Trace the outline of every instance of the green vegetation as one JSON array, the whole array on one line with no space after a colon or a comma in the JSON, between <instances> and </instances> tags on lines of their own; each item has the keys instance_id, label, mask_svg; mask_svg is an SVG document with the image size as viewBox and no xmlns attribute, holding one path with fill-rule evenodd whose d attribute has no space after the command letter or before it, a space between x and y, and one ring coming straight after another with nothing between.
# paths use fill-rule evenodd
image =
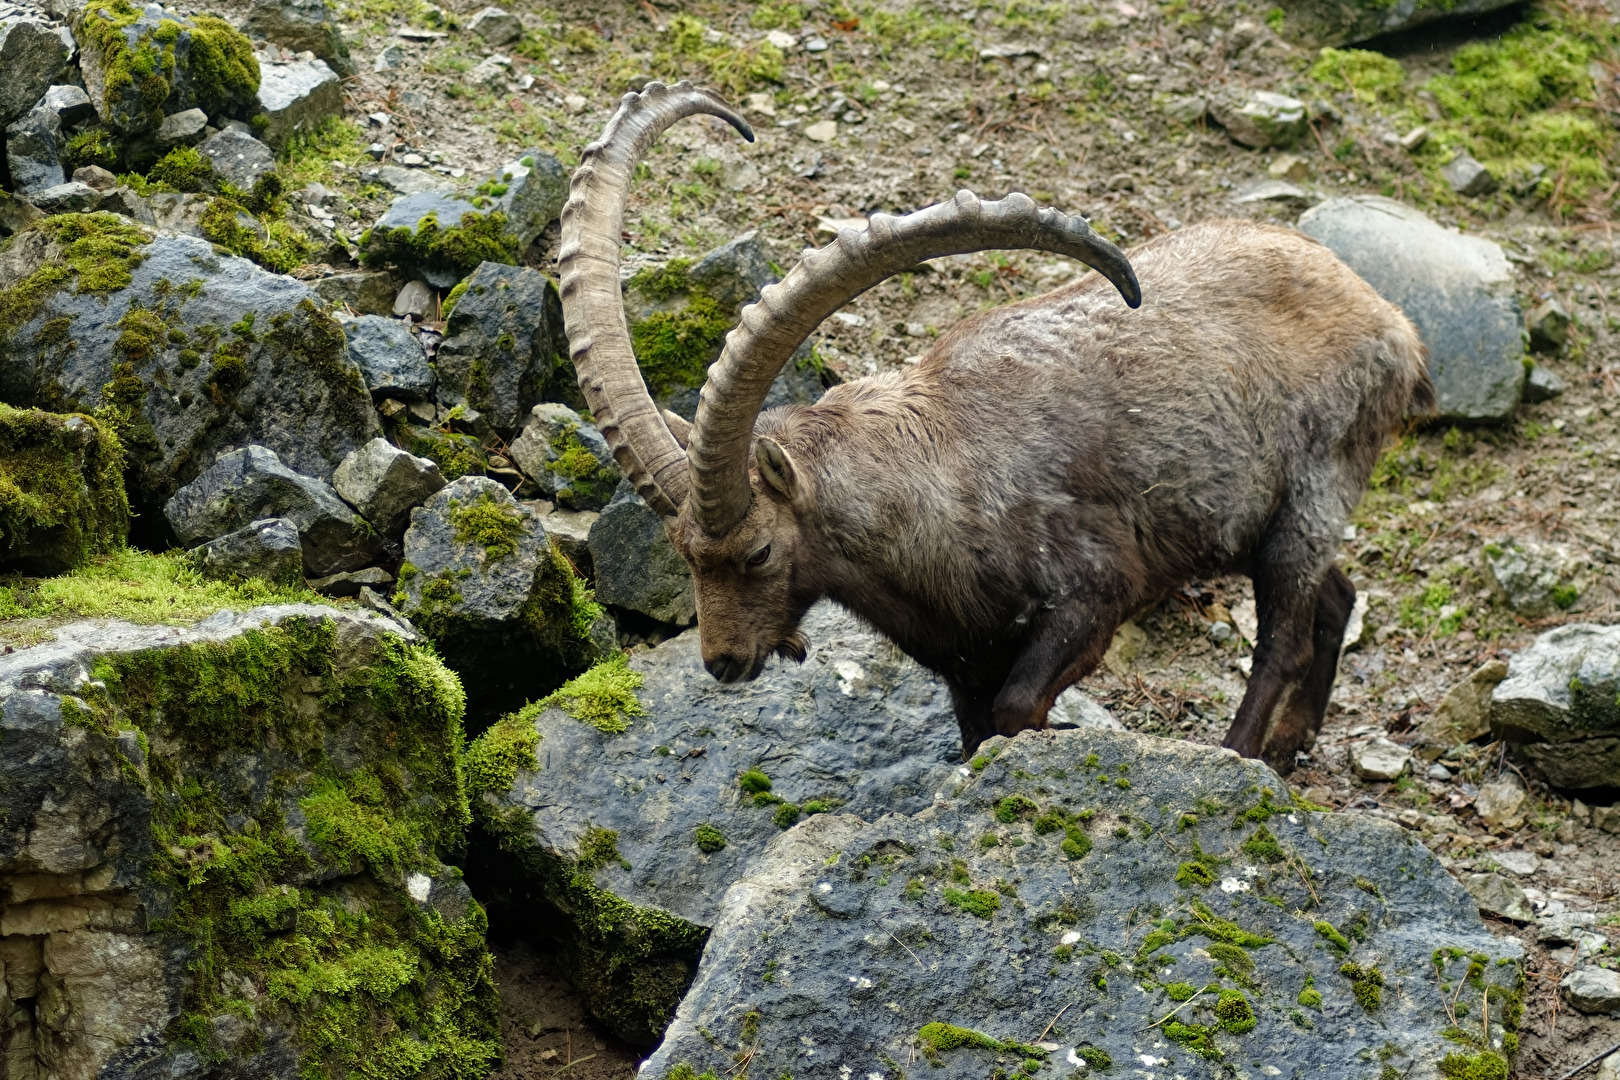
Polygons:
<instances>
[{"instance_id":1,"label":"green vegetation","mask_svg":"<svg viewBox=\"0 0 1620 1080\"><path fill-rule=\"evenodd\" d=\"M1173 1001L1182 1002L1189 1000L1198 992L1197 988L1191 984L1183 981L1177 981L1165 985L1164 990L1167 996Z\"/></svg>"},{"instance_id":2,"label":"green vegetation","mask_svg":"<svg viewBox=\"0 0 1620 1080\"><path fill-rule=\"evenodd\" d=\"M735 321L703 287L692 282L686 276L691 260L675 259L660 267L641 271L627 283L626 290L660 303L685 295L684 305L668 310L657 310L630 324L632 343L637 360L652 393L658 397L680 388L702 386L708 367L718 355L726 335Z\"/></svg>"},{"instance_id":3,"label":"green vegetation","mask_svg":"<svg viewBox=\"0 0 1620 1080\"><path fill-rule=\"evenodd\" d=\"M123 447L111 424L84 415L68 416L0 405L0 563L36 572L60 573L82 565L91 557L123 550L130 509L123 485Z\"/></svg>"},{"instance_id":4,"label":"green vegetation","mask_svg":"<svg viewBox=\"0 0 1620 1080\"><path fill-rule=\"evenodd\" d=\"M1219 918L1201 901L1193 900L1191 907L1196 920L1183 932L1187 935L1201 935L1213 941L1220 941L1246 948L1258 948L1272 943L1273 939L1244 930L1231 921Z\"/></svg>"},{"instance_id":5,"label":"green vegetation","mask_svg":"<svg viewBox=\"0 0 1620 1080\"><path fill-rule=\"evenodd\" d=\"M537 704L541 707L555 705L574 718L589 723L608 734L618 734L628 729L630 717L645 715L645 710L635 692L645 681L641 673L630 668L627 654L617 653L569 682Z\"/></svg>"},{"instance_id":6,"label":"green vegetation","mask_svg":"<svg viewBox=\"0 0 1620 1080\"><path fill-rule=\"evenodd\" d=\"M475 739L464 754L463 767L470 795L475 799L486 793L500 795L509 790L520 771L538 769L536 753L541 737L533 725L533 713L527 709L504 716Z\"/></svg>"},{"instance_id":7,"label":"green vegetation","mask_svg":"<svg viewBox=\"0 0 1620 1080\"><path fill-rule=\"evenodd\" d=\"M498 502L493 494L486 491L465 506L451 500L447 516L457 543L481 546L487 561L493 562L510 557L516 552L518 540L524 536L527 515L512 502Z\"/></svg>"},{"instance_id":8,"label":"green vegetation","mask_svg":"<svg viewBox=\"0 0 1620 1080\"><path fill-rule=\"evenodd\" d=\"M1321 993L1315 988L1314 975L1307 972L1304 986L1297 997L1297 1004L1310 1008L1318 1010L1322 1008L1323 1001Z\"/></svg>"},{"instance_id":9,"label":"green vegetation","mask_svg":"<svg viewBox=\"0 0 1620 1080\"><path fill-rule=\"evenodd\" d=\"M943 897L946 903L983 919L989 920L1001 908L1001 898L995 891L980 889L961 890L948 887L943 890Z\"/></svg>"},{"instance_id":10,"label":"green vegetation","mask_svg":"<svg viewBox=\"0 0 1620 1080\"><path fill-rule=\"evenodd\" d=\"M1175 880L1177 884L1186 887L1207 887L1213 885L1215 881L1215 876L1212 870L1201 863L1189 861L1180 864Z\"/></svg>"},{"instance_id":11,"label":"green vegetation","mask_svg":"<svg viewBox=\"0 0 1620 1080\"><path fill-rule=\"evenodd\" d=\"M1339 969L1340 973L1351 981L1353 995L1365 1011L1370 1013L1375 1011L1380 1007L1382 999L1382 988L1386 985L1382 971L1376 965L1366 967L1347 961Z\"/></svg>"},{"instance_id":12,"label":"green vegetation","mask_svg":"<svg viewBox=\"0 0 1620 1080\"><path fill-rule=\"evenodd\" d=\"M208 190L214 183L214 172L211 161L193 147L177 147L158 161L148 170L146 177L151 183L163 185L178 192L196 193Z\"/></svg>"},{"instance_id":13,"label":"green vegetation","mask_svg":"<svg viewBox=\"0 0 1620 1080\"><path fill-rule=\"evenodd\" d=\"M721 831L710 823L702 823L695 828L695 845L705 853L713 853L722 850L727 844L726 839Z\"/></svg>"},{"instance_id":14,"label":"green vegetation","mask_svg":"<svg viewBox=\"0 0 1620 1080\"><path fill-rule=\"evenodd\" d=\"M1440 1074L1450 1080L1507 1080L1511 1070L1508 1060L1500 1054L1489 1050L1483 1050L1473 1055L1449 1053L1444 1056L1438 1067Z\"/></svg>"},{"instance_id":15,"label":"green vegetation","mask_svg":"<svg viewBox=\"0 0 1620 1080\"><path fill-rule=\"evenodd\" d=\"M767 774L757 768L746 770L739 778L738 785L745 793L756 794L771 792L772 782Z\"/></svg>"},{"instance_id":16,"label":"green vegetation","mask_svg":"<svg viewBox=\"0 0 1620 1080\"><path fill-rule=\"evenodd\" d=\"M605 505L611 498L621 477L612 462L601 462L579 437L577 425L570 425L551 439L549 445L553 454L547 466L554 475L564 478L567 482L556 489L558 501L568 505Z\"/></svg>"},{"instance_id":17,"label":"green vegetation","mask_svg":"<svg viewBox=\"0 0 1620 1080\"><path fill-rule=\"evenodd\" d=\"M1318 934L1325 938L1341 953L1348 954L1351 950L1351 946L1347 938L1329 923L1322 920L1313 922L1314 927Z\"/></svg>"},{"instance_id":18,"label":"green vegetation","mask_svg":"<svg viewBox=\"0 0 1620 1080\"><path fill-rule=\"evenodd\" d=\"M1026 1065L1038 1068L1047 1054L1046 1050L1012 1041L1002 1041L978 1031L937 1021L925 1024L918 1032L917 1044L926 1058L933 1059L942 1053L964 1048L985 1049L996 1051L1010 1051L1026 1058Z\"/></svg>"},{"instance_id":19,"label":"green vegetation","mask_svg":"<svg viewBox=\"0 0 1620 1080\"><path fill-rule=\"evenodd\" d=\"M1179 1021L1171 1021L1162 1028L1166 1036L1193 1053L1210 1060L1220 1060L1225 1056L1214 1043L1215 1027L1199 1024L1190 1024Z\"/></svg>"},{"instance_id":20,"label":"green vegetation","mask_svg":"<svg viewBox=\"0 0 1620 1080\"><path fill-rule=\"evenodd\" d=\"M1367 50L1322 48L1319 59L1308 72L1311 78L1334 90L1347 91L1364 104L1398 101L1405 79L1405 72L1399 62L1380 53Z\"/></svg>"},{"instance_id":21,"label":"green vegetation","mask_svg":"<svg viewBox=\"0 0 1620 1080\"><path fill-rule=\"evenodd\" d=\"M1032 816L1040 809L1035 802L1022 795L1014 794L1004 798L996 804L993 814L997 821L1009 824Z\"/></svg>"},{"instance_id":22,"label":"green vegetation","mask_svg":"<svg viewBox=\"0 0 1620 1080\"><path fill-rule=\"evenodd\" d=\"M784 60L781 50L764 40L734 43L729 39L713 44L705 39L710 28L696 17L682 14L671 19L663 42L655 57L658 63L722 88L734 98L752 87L764 82L780 83L784 77Z\"/></svg>"},{"instance_id":23,"label":"green vegetation","mask_svg":"<svg viewBox=\"0 0 1620 1080\"><path fill-rule=\"evenodd\" d=\"M1251 857L1264 863L1276 863L1284 860L1285 854L1279 842L1267 826L1261 825L1242 845L1242 850Z\"/></svg>"},{"instance_id":24,"label":"green vegetation","mask_svg":"<svg viewBox=\"0 0 1620 1080\"><path fill-rule=\"evenodd\" d=\"M48 299L71 281L76 293L104 295L129 286L133 270L144 258L139 249L148 243L151 235L128 219L109 213L59 215L44 218L32 227L50 238L57 247L41 267L0 294L0 341L8 338L39 313Z\"/></svg>"},{"instance_id":25,"label":"green vegetation","mask_svg":"<svg viewBox=\"0 0 1620 1080\"><path fill-rule=\"evenodd\" d=\"M1258 1023L1252 1007L1244 994L1236 990L1221 990L1214 1009L1220 1028L1232 1034L1243 1034L1253 1030Z\"/></svg>"},{"instance_id":26,"label":"green vegetation","mask_svg":"<svg viewBox=\"0 0 1620 1080\"><path fill-rule=\"evenodd\" d=\"M141 32L131 44L124 31L140 19L143 10L125 0L93 0L81 15L78 34L81 47L98 57L105 74L105 89L97 111L121 130L136 131L156 126L162 119L176 79L177 45L186 38L187 78L196 102L210 114L239 114L255 105L260 81L259 67L248 39L223 20L210 16L197 16L188 27L170 18L160 18L156 27Z\"/></svg>"},{"instance_id":27,"label":"green vegetation","mask_svg":"<svg viewBox=\"0 0 1620 1080\"><path fill-rule=\"evenodd\" d=\"M427 214L413 227L373 228L359 237L362 264L377 269L395 263L414 265L432 272L446 273L458 278L463 277L485 261L516 265L519 255L514 242L505 230L506 216L501 210L486 214L470 211L462 214L454 226L442 227L434 213Z\"/></svg>"}]
</instances>

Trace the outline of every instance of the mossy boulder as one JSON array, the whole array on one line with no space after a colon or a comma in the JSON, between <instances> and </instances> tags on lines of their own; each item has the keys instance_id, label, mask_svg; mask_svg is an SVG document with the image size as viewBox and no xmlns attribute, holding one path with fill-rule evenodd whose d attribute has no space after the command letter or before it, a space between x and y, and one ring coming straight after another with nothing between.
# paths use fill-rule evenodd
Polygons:
<instances>
[{"instance_id":1,"label":"mossy boulder","mask_svg":"<svg viewBox=\"0 0 1620 1080\"><path fill-rule=\"evenodd\" d=\"M1363 41L1378 35L1412 29L1437 20L1474 16L1507 6L1514 0L1284 0L1278 10L1284 15L1278 31L1282 36L1309 47L1336 46Z\"/></svg>"},{"instance_id":2,"label":"mossy boulder","mask_svg":"<svg viewBox=\"0 0 1620 1080\"><path fill-rule=\"evenodd\" d=\"M615 647L614 627L569 564L547 538L539 516L530 506L518 503L502 485L487 477L464 477L440 489L410 513L411 524L404 537L404 560L399 571L395 605L433 640L450 665L462 675L480 718L494 716L550 691Z\"/></svg>"},{"instance_id":3,"label":"mossy boulder","mask_svg":"<svg viewBox=\"0 0 1620 1080\"><path fill-rule=\"evenodd\" d=\"M554 403L544 403L534 406L521 435L510 445L509 454L514 463L536 486L541 494L572 510L601 510L613 498L622 478L604 438L596 428L567 406Z\"/></svg>"},{"instance_id":4,"label":"mossy boulder","mask_svg":"<svg viewBox=\"0 0 1620 1080\"><path fill-rule=\"evenodd\" d=\"M416 635L390 619L293 604L220 614L188 627L143 627L118 622L71 623L53 641L0 656L0 883L6 890L4 1006L13 1064L21 1047L33 1075L203 1077L229 1075L291 1080L376 1075L482 1077L500 1058L498 1007L482 910L442 857L460 845L469 814L458 760L463 702L458 682Z\"/></svg>"},{"instance_id":5,"label":"mossy boulder","mask_svg":"<svg viewBox=\"0 0 1620 1080\"><path fill-rule=\"evenodd\" d=\"M480 839L469 872L486 901L531 924L546 910L566 969L592 1011L622 1037L641 1046L657 1042L684 989L729 884L750 872L774 838L800 818L840 807L871 816L922 811L962 764L949 695L943 685L839 609L821 604L805 619L812 650L804 664L774 663L754 682L720 685L703 669L696 630L600 665L553 696L484 732L469 751Z\"/></svg>"},{"instance_id":6,"label":"mossy boulder","mask_svg":"<svg viewBox=\"0 0 1620 1080\"><path fill-rule=\"evenodd\" d=\"M255 105L260 80L259 65L247 38L221 19L203 14L190 19L153 2L139 8L127 0L93 0L74 14L72 29L81 54L80 61L86 87L104 123L120 137L154 131L166 116L199 107L217 121L232 117L246 119Z\"/></svg>"},{"instance_id":7,"label":"mossy boulder","mask_svg":"<svg viewBox=\"0 0 1620 1080\"><path fill-rule=\"evenodd\" d=\"M662 1044L643 1068L652 1077L725 1069L735 1054L747 1054L753 1076L834 1077L838 1068L887 1075L909 1059L942 1079L1144 1070L1156 1076L1221 1077L1235 1074L1340 1077L1392 1074L1436 1080L1448 1055L1489 1056L1507 1077L1524 1008L1524 954L1520 942L1488 933L1471 898L1412 833L1370 816L1320 813L1292 805L1277 774L1229 751L1119 731L1037 731L989 741L927 808L881 815L819 815L782 837L724 897L695 980Z\"/></svg>"},{"instance_id":8,"label":"mossy boulder","mask_svg":"<svg viewBox=\"0 0 1620 1080\"><path fill-rule=\"evenodd\" d=\"M346 354L343 331L306 284L267 272L246 260L217 254L209 243L190 237L157 234L114 215L100 213L46 218L0 246L0 401L63 412L102 412L124 441L136 528L162 528L162 506L179 487L195 478L225 448L257 443L273 449L291 470L319 478L328 478L341 459L377 433L377 420L364 379Z\"/></svg>"},{"instance_id":9,"label":"mossy boulder","mask_svg":"<svg viewBox=\"0 0 1620 1080\"><path fill-rule=\"evenodd\" d=\"M252 36L264 38L294 53L308 51L327 63L334 72L343 77L353 76L357 71L333 12L323 0L253 0L241 25L243 31Z\"/></svg>"},{"instance_id":10,"label":"mossy boulder","mask_svg":"<svg viewBox=\"0 0 1620 1080\"><path fill-rule=\"evenodd\" d=\"M35 574L57 574L83 564L89 557L122 547L128 530L129 508L123 484L123 449L109 425L90 416L57 414L0 405L0 569Z\"/></svg>"},{"instance_id":11,"label":"mossy boulder","mask_svg":"<svg viewBox=\"0 0 1620 1080\"><path fill-rule=\"evenodd\" d=\"M479 426L509 439L515 438L535 404L549 397L579 398L576 379L568 354L560 300L555 285L537 270L486 261L449 293L444 338L434 359L438 377L437 396L442 405L475 410Z\"/></svg>"}]
</instances>

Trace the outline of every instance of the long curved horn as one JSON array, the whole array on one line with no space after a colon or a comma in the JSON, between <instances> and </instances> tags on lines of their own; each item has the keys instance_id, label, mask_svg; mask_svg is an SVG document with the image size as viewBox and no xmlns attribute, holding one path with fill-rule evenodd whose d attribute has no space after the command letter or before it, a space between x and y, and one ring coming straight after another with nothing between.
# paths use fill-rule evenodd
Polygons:
<instances>
[{"instance_id":1,"label":"long curved horn","mask_svg":"<svg viewBox=\"0 0 1620 1080\"><path fill-rule=\"evenodd\" d=\"M754 137L750 126L715 93L683 81L671 86L652 81L639 93L626 93L599 140L585 147L563 211L559 258L565 327L579 384L619 467L640 494L662 517L674 514L686 496L689 480L686 454L654 406L636 362L626 322L619 274L621 233L630 179L643 154L662 132L682 118L702 112L725 120L750 142Z\"/></svg>"},{"instance_id":2,"label":"long curved horn","mask_svg":"<svg viewBox=\"0 0 1620 1080\"><path fill-rule=\"evenodd\" d=\"M842 228L836 241L818 250L809 250L786 279L763 290L760 300L743 310L703 388L688 445L695 519L708 535L721 536L746 514L751 496L748 477L753 425L772 383L798 346L837 308L892 275L928 259L989 249L1034 249L1070 256L1092 267L1112 281L1132 309L1140 305L1140 288L1124 252L1092 230L1083 218L1036 206L1028 196L1015 192L998 201L982 202L971 192L960 191L954 199L901 217L875 213L864 230Z\"/></svg>"}]
</instances>

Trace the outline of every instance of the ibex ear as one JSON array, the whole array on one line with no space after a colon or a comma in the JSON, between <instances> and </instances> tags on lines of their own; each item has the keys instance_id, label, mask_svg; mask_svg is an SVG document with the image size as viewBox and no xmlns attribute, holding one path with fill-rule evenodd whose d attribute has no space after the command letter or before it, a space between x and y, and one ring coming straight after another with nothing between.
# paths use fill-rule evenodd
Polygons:
<instances>
[{"instance_id":1,"label":"ibex ear","mask_svg":"<svg viewBox=\"0 0 1620 1080\"><path fill-rule=\"evenodd\" d=\"M756 443L755 457L762 478L783 497L792 500L795 494L796 476L794 467L785 449L774 440L767 437L759 437Z\"/></svg>"},{"instance_id":2,"label":"ibex ear","mask_svg":"<svg viewBox=\"0 0 1620 1080\"><path fill-rule=\"evenodd\" d=\"M669 410L662 410L661 415L666 425L678 444L683 450L687 448L691 431L693 425L677 414Z\"/></svg>"}]
</instances>

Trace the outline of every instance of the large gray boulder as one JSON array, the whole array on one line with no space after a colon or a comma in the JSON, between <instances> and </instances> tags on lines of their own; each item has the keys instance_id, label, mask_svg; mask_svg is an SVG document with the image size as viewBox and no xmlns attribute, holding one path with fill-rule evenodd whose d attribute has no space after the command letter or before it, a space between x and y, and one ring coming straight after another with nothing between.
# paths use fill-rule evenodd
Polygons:
<instances>
[{"instance_id":1,"label":"large gray boulder","mask_svg":"<svg viewBox=\"0 0 1620 1080\"><path fill-rule=\"evenodd\" d=\"M6 74L0 81L0 126L8 125L31 110L61 73L70 55L57 31L42 20L16 17L0 18L0 71Z\"/></svg>"},{"instance_id":2,"label":"large gray boulder","mask_svg":"<svg viewBox=\"0 0 1620 1080\"><path fill-rule=\"evenodd\" d=\"M411 454L377 437L345 458L333 475L333 486L343 499L358 510L383 536L398 540L410 525L410 511L445 486L446 482L435 462Z\"/></svg>"},{"instance_id":3,"label":"large gray boulder","mask_svg":"<svg viewBox=\"0 0 1620 1080\"><path fill-rule=\"evenodd\" d=\"M231 581L256 577L272 584L292 585L303 581L303 552L297 524L288 518L275 517L256 520L244 527L203 544L192 551L191 556L197 569L207 577Z\"/></svg>"},{"instance_id":4,"label":"large gray boulder","mask_svg":"<svg viewBox=\"0 0 1620 1080\"><path fill-rule=\"evenodd\" d=\"M324 0L253 0L240 28L251 36L263 38L294 53L311 52L341 77L353 76L357 70L333 14Z\"/></svg>"},{"instance_id":5,"label":"large gray boulder","mask_svg":"<svg viewBox=\"0 0 1620 1080\"><path fill-rule=\"evenodd\" d=\"M459 770L446 765L461 749L462 696L456 680L408 628L373 614L305 604L219 612L193 627L99 621L61 626L54 640L0 656L0 877L7 882L0 1005L6 1017L7 1076L150 1077L195 1080L222 1075L287 1080L323 1073L358 1074L393 1054L422 1074L483 1076L500 1053L499 1007L484 939L485 917L455 870L439 861L462 844L468 808Z\"/></svg>"},{"instance_id":6,"label":"large gray boulder","mask_svg":"<svg viewBox=\"0 0 1620 1080\"><path fill-rule=\"evenodd\" d=\"M409 325L401 320L372 315L351 316L340 314L335 316L344 330L349 357L360 370L374 399L393 398L406 401L426 400L432 397L435 375L419 340Z\"/></svg>"},{"instance_id":7,"label":"large gray boulder","mask_svg":"<svg viewBox=\"0 0 1620 1080\"><path fill-rule=\"evenodd\" d=\"M31 196L68 181L60 158L65 143L60 111L46 98L5 127L5 153L14 191L25 196Z\"/></svg>"},{"instance_id":8,"label":"large gray boulder","mask_svg":"<svg viewBox=\"0 0 1620 1080\"><path fill-rule=\"evenodd\" d=\"M474 758L520 737L538 745L535 767L518 771L497 789L483 791L476 812L500 838L502 863L517 859L548 900L576 918L562 942L567 968L590 1008L622 1037L641 1046L656 1041L695 964L703 932L715 924L727 886L753 870L772 839L800 818L833 809L875 817L887 812L914 813L927 807L960 767L959 738L948 693L942 684L843 611L825 603L811 610L803 625L812 645L805 663L775 662L756 681L722 686L704 671L696 630L591 672L579 684L617 684L631 714L582 710L565 691L556 705L506 720L471 751ZM664 928L654 941L637 941L626 925L603 933L577 905L576 885L555 872L585 858L611 833L617 855L585 868L591 886L638 910L635 925Z\"/></svg>"},{"instance_id":9,"label":"large gray boulder","mask_svg":"<svg viewBox=\"0 0 1620 1080\"><path fill-rule=\"evenodd\" d=\"M1400 307L1416 326L1429 352L1429 371L1435 385L1439 414L1446 419L1495 420L1509 416L1519 403L1525 378L1523 335L1510 265L1498 244L1444 228L1416 210L1380 196L1333 198L1305 212L1298 221L1299 230L1325 244L1388 300Z\"/></svg>"},{"instance_id":10,"label":"large gray boulder","mask_svg":"<svg viewBox=\"0 0 1620 1080\"><path fill-rule=\"evenodd\" d=\"M131 508L152 522L174 491L197 476L223 450L254 443L269 447L290 469L309 476L328 477L340 460L375 434L379 423L361 374L346 356L343 332L307 285L239 258L219 255L206 240L154 233L109 213L50 219L11 242L0 256L0 291L30 297L0 329L0 401L61 411L88 412L115 405L129 416L122 432L129 458ZM65 254L80 241L103 245L106 254L92 265ZM66 281L52 281L61 264L70 270Z\"/></svg>"},{"instance_id":11,"label":"large gray boulder","mask_svg":"<svg viewBox=\"0 0 1620 1080\"><path fill-rule=\"evenodd\" d=\"M435 359L438 375L438 397L445 406L465 405L477 411L482 422L507 439L514 437L527 419L531 408L550 390L572 389L573 374L567 351L560 300L555 287L545 275L529 268L484 261L458 288Z\"/></svg>"},{"instance_id":12,"label":"large gray boulder","mask_svg":"<svg viewBox=\"0 0 1620 1080\"><path fill-rule=\"evenodd\" d=\"M293 522L299 533L306 576L315 578L366 567L383 558L383 546L377 532L324 481L299 474L283 464L273 451L261 446L250 446L222 454L209 469L177 492L164 507L164 514L181 545L192 547L223 536L267 518L285 518Z\"/></svg>"},{"instance_id":13,"label":"large gray boulder","mask_svg":"<svg viewBox=\"0 0 1620 1080\"><path fill-rule=\"evenodd\" d=\"M1469 896L1412 833L1371 816L1318 814L1289 806L1282 781L1262 764L1222 750L1124 732L1029 732L991 740L930 807L863 819L842 814L814 818L772 843L752 871L728 889L695 980L646 1071L664 1077L679 1067L720 1072L740 1052L754 1075L790 1074L814 1080L916 1069L945 1078L983 1077L992 1071L1063 1076L1115 1070L1118 1075L1213 1077L1234 1066L1252 1075L1354 1076L1379 1059L1408 1077L1437 1080L1441 1061L1505 1077L1511 1053L1500 1050L1523 1010L1523 949L1486 931ZM1461 1044L1450 1041L1454 1003L1470 1019ZM1460 986L1472 967L1482 981Z\"/></svg>"},{"instance_id":14,"label":"large gray boulder","mask_svg":"<svg viewBox=\"0 0 1620 1080\"><path fill-rule=\"evenodd\" d=\"M278 151L295 135L308 136L330 119L341 116L343 111L343 94L341 79L323 59L263 62L258 98L259 113L268 121L262 132L264 142Z\"/></svg>"},{"instance_id":15,"label":"large gray boulder","mask_svg":"<svg viewBox=\"0 0 1620 1080\"><path fill-rule=\"evenodd\" d=\"M669 539L660 518L625 482L591 527L588 543L596 576L595 592L598 602L640 613L658 622L688 626L696 619L695 589L689 568Z\"/></svg>"},{"instance_id":16,"label":"large gray boulder","mask_svg":"<svg viewBox=\"0 0 1620 1080\"><path fill-rule=\"evenodd\" d=\"M598 430L567 406L555 403L542 403L534 407L521 434L509 447L509 456L516 465L536 486L541 494L565 508L578 511L599 511L613 498L622 479L605 439Z\"/></svg>"},{"instance_id":17,"label":"large gray boulder","mask_svg":"<svg viewBox=\"0 0 1620 1080\"><path fill-rule=\"evenodd\" d=\"M1620 627L1576 622L1548 631L1509 660L1507 678L1494 689L1490 713L1492 734L1512 744L1516 755L1537 767L1554 786L1565 788L1620 787Z\"/></svg>"},{"instance_id":18,"label":"large gray boulder","mask_svg":"<svg viewBox=\"0 0 1620 1080\"><path fill-rule=\"evenodd\" d=\"M1363 41L1377 35L1408 30L1436 20L1472 16L1507 6L1513 0L1282 0L1283 21L1279 31L1283 36L1310 47L1337 46Z\"/></svg>"}]
</instances>

